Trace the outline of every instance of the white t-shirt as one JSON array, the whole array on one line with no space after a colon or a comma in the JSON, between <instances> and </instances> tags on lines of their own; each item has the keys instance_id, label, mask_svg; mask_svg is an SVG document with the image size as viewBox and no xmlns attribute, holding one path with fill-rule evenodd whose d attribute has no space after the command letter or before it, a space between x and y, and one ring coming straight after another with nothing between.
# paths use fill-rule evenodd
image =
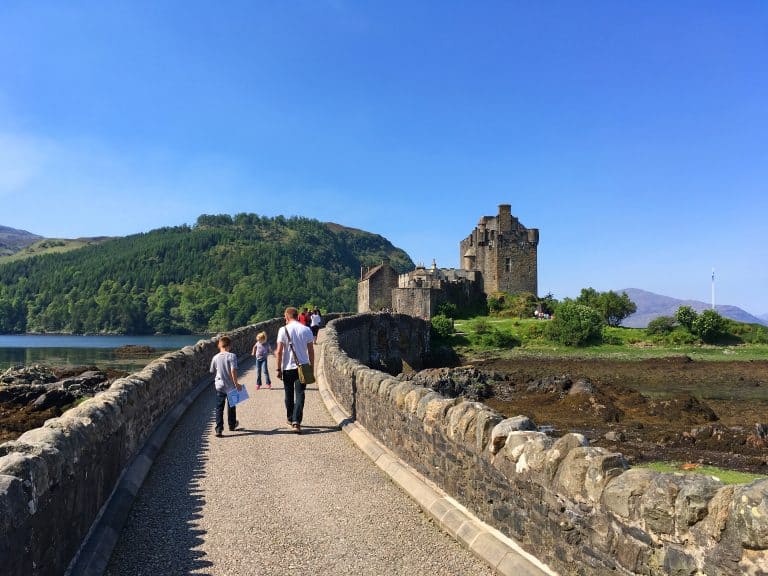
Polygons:
<instances>
[{"instance_id":1,"label":"white t-shirt","mask_svg":"<svg viewBox=\"0 0 768 576\"><path fill-rule=\"evenodd\" d=\"M281 327L278 333L277 342L283 344L282 369L285 370L297 369L299 364L305 364L309 363L309 358L307 346L313 343L314 339L314 335L309 327L303 325L297 321L291 321L287 326ZM298 365L292 353L286 334L286 329L289 332L293 346L298 357Z\"/></svg>"},{"instance_id":2,"label":"white t-shirt","mask_svg":"<svg viewBox=\"0 0 768 576\"><path fill-rule=\"evenodd\" d=\"M322 322L322 317L318 314L312 314L311 319L311 326L313 327L317 326L321 326Z\"/></svg>"}]
</instances>

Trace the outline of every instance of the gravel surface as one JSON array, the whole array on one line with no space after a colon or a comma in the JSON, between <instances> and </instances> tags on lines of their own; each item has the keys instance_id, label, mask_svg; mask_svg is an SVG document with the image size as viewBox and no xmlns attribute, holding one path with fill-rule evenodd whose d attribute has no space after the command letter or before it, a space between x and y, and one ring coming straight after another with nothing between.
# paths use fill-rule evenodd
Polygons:
<instances>
[{"instance_id":1,"label":"gravel surface","mask_svg":"<svg viewBox=\"0 0 768 576\"><path fill-rule=\"evenodd\" d=\"M215 576L324 575L490 575L492 570L443 532L363 454L331 420L314 385L307 390L303 435L296 435L286 426L282 384L274 378L272 390L255 390L255 371L249 362L243 377L252 398L237 408L241 429L216 439L213 432L214 395L212 386L192 405L166 443L138 496L106 572L109 576L194 574Z\"/></svg>"}]
</instances>

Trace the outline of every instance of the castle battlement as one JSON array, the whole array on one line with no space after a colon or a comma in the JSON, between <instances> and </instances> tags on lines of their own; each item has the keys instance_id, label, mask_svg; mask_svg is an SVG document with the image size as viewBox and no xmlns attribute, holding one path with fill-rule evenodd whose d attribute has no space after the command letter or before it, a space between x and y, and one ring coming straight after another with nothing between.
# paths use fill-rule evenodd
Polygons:
<instances>
[{"instance_id":1,"label":"castle battlement","mask_svg":"<svg viewBox=\"0 0 768 576\"><path fill-rule=\"evenodd\" d=\"M498 216L483 216L469 236L460 242L460 260L462 269L479 272L482 276L484 293L503 292L513 293L528 292L537 294L537 248L539 241L539 229L527 228L511 213L511 204L500 204Z\"/></svg>"},{"instance_id":2,"label":"castle battlement","mask_svg":"<svg viewBox=\"0 0 768 576\"><path fill-rule=\"evenodd\" d=\"M430 268L420 265L410 272L398 275L388 262L362 272L358 290L358 313L391 308L396 312L429 319L442 303L450 302L458 306L475 304L490 294L496 292L518 293L525 292L537 293L537 248L539 240L539 229L525 227L512 214L510 204L500 204L497 216L483 216L469 236L460 242L460 269L441 269L434 260Z\"/></svg>"}]
</instances>

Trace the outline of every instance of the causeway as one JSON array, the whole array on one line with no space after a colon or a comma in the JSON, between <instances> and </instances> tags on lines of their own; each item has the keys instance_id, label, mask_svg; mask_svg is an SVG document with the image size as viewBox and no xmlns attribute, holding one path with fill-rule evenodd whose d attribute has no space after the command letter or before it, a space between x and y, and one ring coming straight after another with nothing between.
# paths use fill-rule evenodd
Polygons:
<instances>
[{"instance_id":1,"label":"causeway","mask_svg":"<svg viewBox=\"0 0 768 576\"><path fill-rule=\"evenodd\" d=\"M307 389L303 435L295 435L286 423L282 384L275 376L274 356L269 359L274 388L255 391L255 368L251 361L241 364L241 377L252 398L237 408L241 429L218 438L213 435L214 401L213 384L196 399L169 437L139 493L105 573L111 576L195 574L215 576L358 575L490 575L492 570L439 528L341 431L326 410L315 384Z\"/></svg>"}]
</instances>

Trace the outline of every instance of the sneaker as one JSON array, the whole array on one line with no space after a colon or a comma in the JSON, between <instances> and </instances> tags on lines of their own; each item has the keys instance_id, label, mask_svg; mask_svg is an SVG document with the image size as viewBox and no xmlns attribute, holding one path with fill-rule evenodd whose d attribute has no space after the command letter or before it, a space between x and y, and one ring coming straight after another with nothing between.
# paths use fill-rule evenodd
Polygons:
<instances>
[{"instance_id":1,"label":"sneaker","mask_svg":"<svg viewBox=\"0 0 768 576\"><path fill-rule=\"evenodd\" d=\"M256 385L255 387L255 391L256 390L258 391L261 387L260 385Z\"/></svg>"},{"instance_id":2,"label":"sneaker","mask_svg":"<svg viewBox=\"0 0 768 576\"><path fill-rule=\"evenodd\" d=\"M271 389L272 387L271 383L267 383L266 386L267 389Z\"/></svg>"},{"instance_id":3,"label":"sneaker","mask_svg":"<svg viewBox=\"0 0 768 576\"><path fill-rule=\"evenodd\" d=\"M223 435L223 434L222 430L216 430L215 432L215 436L218 437L222 437Z\"/></svg>"},{"instance_id":4,"label":"sneaker","mask_svg":"<svg viewBox=\"0 0 768 576\"><path fill-rule=\"evenodd\" d=\"M297 423L293 423L292 426L293 429L296 434L301 434L301 428L300 424Z\"/></svg>"},{"instance_id":5,"label":"sneaker","mask_svg":"<svg viewBox=\"0 0 768 576\"><path fill-rule=\"evenodd\" d=\"M239 427L239 421L236 421L234 427L230 428L230 431L234 431L238 429Z\"/></svg>"}]
</instances>

